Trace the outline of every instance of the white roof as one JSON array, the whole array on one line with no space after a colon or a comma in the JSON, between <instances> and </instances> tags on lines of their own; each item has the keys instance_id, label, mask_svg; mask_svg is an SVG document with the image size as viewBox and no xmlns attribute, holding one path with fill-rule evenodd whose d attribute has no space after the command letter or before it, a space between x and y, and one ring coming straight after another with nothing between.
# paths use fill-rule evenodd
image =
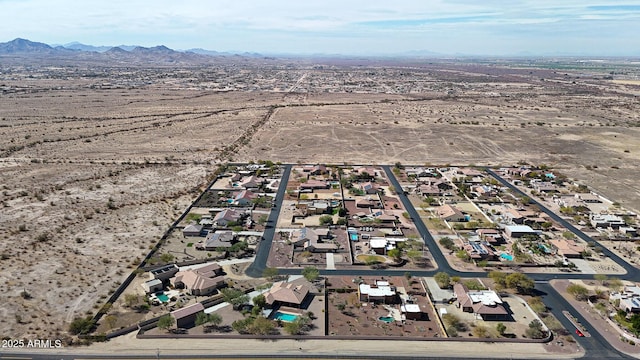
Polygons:
<instances>
[{"instance_id":1,"label":"white roof","mask_svg":"<svg viewBox=\"0 0 640 360\"><path fill-rule=\"evenodd\" d=\"M509 232L514 233L514 232L519 233L535 233L537 232L530 227L531 226L523 225L507 225L509 226L505 226L505 230L509 229Z\"/></svg>"},{"instance_id":2,"label":"white roof","mask_svg":"<svg viewBox=\"0 0 640 360\"><path fill-rule=\"evenodd\" d=\"M387 245L387 239L383 238L371 238L370 241L370 247L373 248L385 248Z\"/></svg>"},{"instance_id":3,"label":"white roof","mask_svg":"<svg viewBox=\"0 0 640 360\"><path fill-rule=\"evenodd\" d=\"M417 304L404 304L406 305L402 305L402 311L409 313L420 313L421 311L420 306Z\"/></svg>"},{"instance_id":4,"label":"white roof","mask_svg":"<svg viewBox=\"0 0 640 360\"><path fill-rule=\"evenodd\" d=\"M390 286L386 285L381 286L379 282L377 287L372 287L368 284L359 284L361 294L366 294L370 296L376 297L387 296L391 296L395 295L395 291L392 290Z\"/></svg>"},{"instance_id":5,"label":"white roof","mask_svg":"<svg viewBox=\"0 0 640 360\"><path fill-rule=\"evenodd\" d=\"M468 294L474 304L480 302L485 305L490 306L494 306L497 304L502 304L502 300L495 291L469 291Z\"/></svg>"}]
</instances>

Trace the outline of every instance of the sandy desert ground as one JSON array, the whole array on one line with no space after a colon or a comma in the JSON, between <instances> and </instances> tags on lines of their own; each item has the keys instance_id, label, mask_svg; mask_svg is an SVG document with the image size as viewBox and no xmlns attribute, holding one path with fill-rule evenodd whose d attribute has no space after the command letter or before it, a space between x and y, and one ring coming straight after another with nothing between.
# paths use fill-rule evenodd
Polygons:
<instances>
[{"instance_id":1,"label":"sandy desert ground","mask_svg":"<svg viewBox=\"0 0 640 360\"><path fill-rule=\"evenodd\" d=\"M640 187L636 182L640 160L638 86L635 82L602 80L602 73L558 72L546 69L437 63L401 67L340 67L335 64L328 70L302 64L289 70L256 68L238 70L220 81L201 69L147 69L143 72L104 69L99 75L45 68L35 70L15 65L0 72L0 204L0 279L4 290L0 295L0 332L18 337L62 336L73 317L92 314L205 185L219 162L267 159L281 162L460 164L514 164L520 161L548 164L632 209L640 209ZM243 83L232 91L210 90L208 83ZM126 85L112 85L126 76L137 77Z\"/></svg>"}]
</instances>

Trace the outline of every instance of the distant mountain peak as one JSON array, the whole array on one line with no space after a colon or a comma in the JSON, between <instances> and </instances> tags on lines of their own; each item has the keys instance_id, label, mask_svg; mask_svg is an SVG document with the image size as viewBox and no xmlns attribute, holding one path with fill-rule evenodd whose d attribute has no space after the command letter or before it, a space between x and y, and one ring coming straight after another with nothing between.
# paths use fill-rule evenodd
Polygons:
<instances>
[{"instance_id":1,"label":"distant mountain peak","mask_svg":"<svg viewBox=\"0 0 640 360\"><path fill-rule=\"evenodd\" d=\"M19 38L13 40L5 43L0 43L0 53L16 53L39 52L49 52L54 51L54 48L44 43L30 41L30 40Z\"/></svg>"}]
</instances>

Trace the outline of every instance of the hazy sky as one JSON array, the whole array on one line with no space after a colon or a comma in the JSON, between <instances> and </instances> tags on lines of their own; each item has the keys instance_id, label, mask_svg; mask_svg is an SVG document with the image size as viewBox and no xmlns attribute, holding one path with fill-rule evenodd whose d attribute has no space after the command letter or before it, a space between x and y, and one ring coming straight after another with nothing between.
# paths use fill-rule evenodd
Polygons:
<instances>
[{"instance_id":1,"label":"hazy sky","mask_svg":"<svg viewBox=\"0 0 640 360\"><path fill-rule=\"evenodd\" d=\"M175 49L202 48L221 51L252 51L264 53L294 53L393 54L424 50L447 54L469 54L492 55L533 54L640 55L640 1L542 0L277 0L103 0L0 0L0 43L19 37L51 44L62 44L74 41L95 45L133 45L152 46L162 44Z\"/></svg>"}]
</instances>

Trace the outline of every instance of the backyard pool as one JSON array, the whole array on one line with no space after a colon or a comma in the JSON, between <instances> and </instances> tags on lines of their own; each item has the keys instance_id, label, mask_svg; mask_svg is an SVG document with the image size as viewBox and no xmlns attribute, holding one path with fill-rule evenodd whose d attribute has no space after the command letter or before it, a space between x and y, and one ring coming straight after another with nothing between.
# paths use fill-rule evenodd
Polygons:
<instances>
[{"instance_id":1,"label":"backyard pool","mask_svg":"<svg viewBox=\"0 0 640 360\"><path fill-rule=\"evenodd\" d=\"M299 316L299 315L292 314L288 313L284 313L279 311L277 311L274 316L275 321L276 320L280 320L286 322L292 322L296 320Z\"/></svg>"},{"instance_id":2,"label":"backyard pool","mask_svg":"<svg viewBox=\"0 0 640 360\"><path fill-rule=\"evenodd\" d=\"M355 233L350 233L349 236L350 236L350 240L353 241L358 241L358 235Z\"/></svg>"},{"instance_id":3,"label":"backyard pool","mask_svg":"<svg viewBox=\"0 0 640 360\"><path fill-rule=\"evenodd\" d=\"M382 316L377 319L386 323L390 323L394 321L394 318L391 316Z\"/></svg>"},{"instance_id":4,"label":"backyard pool","mask_svg":"<svg viewBox=\"0 0 640 360\"><path fill-rule=\"evenodd\" d=\"M159 292L155 294L157 299L165 303L169 302L169 296L163 292Z\"/></svg>"},{"instance_id":5,"label":"backyard pool","mask_svg":"<svg viewBox=\"0 0 640 360\"><path fill-rule=\"evenodd\" d=\"M500 259L501 258L508 261L513 261L513 256L509 254L503 253L500 255Z\"/></svg>"}]
</instances>

